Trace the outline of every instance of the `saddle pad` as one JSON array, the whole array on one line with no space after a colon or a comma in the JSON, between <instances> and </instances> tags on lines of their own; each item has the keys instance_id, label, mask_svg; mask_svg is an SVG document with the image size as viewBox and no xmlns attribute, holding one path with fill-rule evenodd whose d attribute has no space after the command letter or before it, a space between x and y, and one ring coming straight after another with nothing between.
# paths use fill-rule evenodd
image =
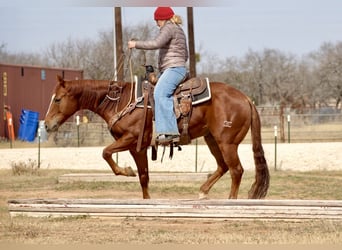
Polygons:
<instances>
[{"instance_id":1,"label":"saddle pad","mask_svg":"<svg viewBox=\"0 0 342 250\"><path fill-rule=\"evenodd\" d=\"M193 99L192 104L193 106L207 101L211 99L211 93L209 79L207 78L205 78L205 81L206 87L204 91L202 93L196 94L193 95Z\"/></svg>"},{"instance_id":2,"label":"saddle pad","mask_svg":"<svg viewBox=\"0 0 342 250\"><path fill-rule=\"evenodd\" d=\"M197 94L193 95L193 98L192 105L196 105L207 101L211 99L211 95L209 79L207 78L205 78L205 84L206 86L204 91L199 94ZM143 93L143 85L141 81L140 80L139 82L137 77L135 77L135 84L136 82L135 91L135 100L138 101L137 105L135 106L139 107L143 107L143 97L142 99ZM148 108L151 108L151 106L148 106Z\"/></svg>"}]
</instances>

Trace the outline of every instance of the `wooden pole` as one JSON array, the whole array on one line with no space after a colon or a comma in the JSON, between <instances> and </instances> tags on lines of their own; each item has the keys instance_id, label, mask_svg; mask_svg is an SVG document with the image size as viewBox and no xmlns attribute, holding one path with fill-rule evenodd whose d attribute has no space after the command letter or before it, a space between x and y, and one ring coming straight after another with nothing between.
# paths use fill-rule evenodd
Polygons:
<instances>
[{"instance_id":1,"label":"wooden pole","mask_svg":"<svg viewBox=\"0 0 342 250\"><path fill-rule=\"evenodd\" d=\"M188 33L188 38L189 56L189 60L190 66L189 64L190 72L190 77L196 77L196 56L195 51L194 32L193 8L191 7L187 7L187 13ZM198 158L197 160L198 154L197 156L198 150L198 141L196 138L196 146L195 165L195 172L197 172L197 168Z\"/></svg>"},{"instance_id":2,"label":"wooden pole","mask_svg":"<svg viewBox=\"0 0 342 250\"><path fill-rule=\"evenodd\" d=\"M196 56L195 51L194 32L194 27L193 12L193 8L191 7L187 7L187 13L188 31L189 56L190 68L190 76L192 77L196 77Z\"/></svg>"},{"instance_id":3,"label":"wooden pole","mask_svg":"<svg viewBox=\"0 0 342 250\"><path fill-rule=\"evenodd\" d=\"M117 64L113 66L115 67L119 67L117 66L124 62L122 62L123 58L123 44L122 27L121 8L116 6L114 11L115 13L115 31L116 57L116 62ZM121 67L117 68L117 80L120 81L124 80L124 67Z\"/></svg>"},{"instance_id":4,"label":"wooden pole","mask_svg":"<svg viewBox=\"0 0 342 250\"><path fill-rule=\"evenodd\" d=\"M11 217L20 216L47 217L88 216L95 218L106 218L110 217L115 218L151 218L158 219L162 218L171 219L169 218L224 220L267 220L296 221L305 219L310 220L335 220L340 223L342 219L342 204L341 200L252 200L221 200L217 199L201 200L185 200L151 199L144 200L142 199L15 199L8 201L8 210Z\"/></svg>"},{"instance_id":5,"label":"wooden pole","mask_svg":"<svg viewBox=\"0 0 342 250\"><path fill-rule=\"evenodd\" d=\"M113 80L116 81L117 81L117 72L116 65L117 67L116 53L117 55L116 50L116 36L115 19L115 6L113 9L113 67L114 71Z\"/></svg>"}]
</instances>

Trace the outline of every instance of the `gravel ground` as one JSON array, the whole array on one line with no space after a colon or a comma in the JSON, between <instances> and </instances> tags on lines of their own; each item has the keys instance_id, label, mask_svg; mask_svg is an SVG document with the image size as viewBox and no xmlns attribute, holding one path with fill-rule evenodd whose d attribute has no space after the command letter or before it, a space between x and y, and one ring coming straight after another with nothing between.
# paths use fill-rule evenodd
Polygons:
<instances>
[{"instance_id":1,"label":"gravel ground","mask_svg":"<svg viewBox=\"0 0 342 250\"><path fill-rule=\"evenodd\" d=\"M324 170L342 170L342 142L333 142L331 143L291 143L293 144L281 143L277 144L276 151L274 144L264 144L265 155L270 169L287 170L301 171ZM106 162L102 159L102 151L103 147L83 147L47 148L41 147L40 154L41 168L46 169L74 169L97 170L108 170L110 169ZM171 161L168 157L169 150L167 149L162 163L161 160L162 148L159 148L157 161L152 161L150 151L149 154L149 167L151 172L195 172L197 168L197 172L211 172L216 169L216 163L214 158L210 153L206 145L197 146L197 167L196 165L196 147L192 145L187 146L182 146L182 151L175 150L173 159ZM38 161L38 145L37 148L24 148L0 149L0 169L10 169L13 162L27 162L30 160ZM240 144L239 149L240 159L245 170L253 170L254 166L252 148L251 144ZM131 166L136 169L134 161L128 152L120 152L118 155L118 161L120 166ZM116 160L116 154L112 157ZM275 164L275 158L277 159L277 164ZM275 151L278 152L275 157Z\"/></svg>"}]
</instances>

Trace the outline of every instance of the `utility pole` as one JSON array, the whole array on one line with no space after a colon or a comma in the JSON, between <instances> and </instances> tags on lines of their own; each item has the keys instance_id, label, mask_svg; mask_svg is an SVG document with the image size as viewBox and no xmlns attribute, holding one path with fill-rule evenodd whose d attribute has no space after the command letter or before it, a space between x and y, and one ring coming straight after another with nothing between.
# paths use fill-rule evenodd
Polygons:
<instances>
[{"instance_id":1,"label":"utility pole","mask_svg":"<svg viewBox=\"0 0 342 250\"><path fill-rule=\"evenodd\" d=\"M187 14L188 32L188 36L189 58L190 66L189 64L190 73L190 77L196 77L196 56L195 51L194 32L194 27L193 12L193 8L191 7L187 7ZM197 172L198 168L198 139L196 139L195 156L195 172Z\"/></svg>"},{"instance_id":2,"label":"utility pole","mask_svg":"<svg viewBox=\"0 0 342 250\"><path fill-rule=\"evenodd\" d=\"M124 67L123 62L124 64L123 50L122 25L121 8L116 6L114 10L115 14L114 20L115 22L115 44L116 58L116 62L114 66L116 68L117 72L116 72L118 81L123 81L124 75Z\"/></svg>"},{"instance_id":3,"label":"utility pole","mask_svg":"<svg viewBox=\"0 0 342 250\"><path fill-rule=\"evenodd\" d=\"M190 70L190 76L192 77L196 77L196 56L195 51L194 32L194 27L193 12L193 8L191 7L187 7L187 14L188 32L188 36L189 42L188 40L189 48L189 58L190 66L189 64Z\"/></svg>"}]
</instances>

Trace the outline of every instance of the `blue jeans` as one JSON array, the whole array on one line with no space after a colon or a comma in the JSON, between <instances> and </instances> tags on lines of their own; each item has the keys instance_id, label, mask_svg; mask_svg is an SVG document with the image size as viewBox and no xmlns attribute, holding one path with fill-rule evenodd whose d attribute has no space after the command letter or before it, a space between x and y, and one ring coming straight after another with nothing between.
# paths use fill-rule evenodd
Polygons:
<instances>
[{"instance_id":1,"label":"blue jeans","mask_svg":"<svg viewBox=\"0 0 342 250\"><path fill-rule=\"evenodd\" d=\"M154 91L155 109L155 116L156 134L158 135L162 134L173 135L179 135L176 117L174 113L173 92L183 80L186 74L186 67L173 67L165 70L160 76Z\"/></svg>"}]
</instances>

